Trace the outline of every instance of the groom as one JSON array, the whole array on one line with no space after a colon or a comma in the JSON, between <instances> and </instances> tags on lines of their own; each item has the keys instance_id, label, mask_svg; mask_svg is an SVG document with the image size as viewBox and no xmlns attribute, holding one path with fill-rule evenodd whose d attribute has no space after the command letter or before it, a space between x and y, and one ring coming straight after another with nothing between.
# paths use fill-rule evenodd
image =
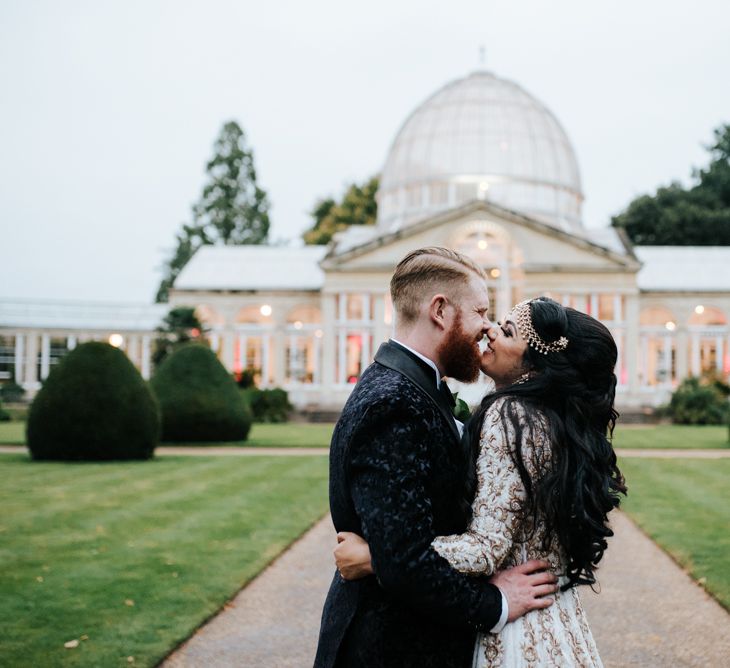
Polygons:
<instances>
[{"instance_id":1,"label":"groom","mask_svg":"<svg viewBox=\"0 0 730 668\"><path fill-rule=\"evenodd\" d=\"M480 357L479 343L489 328L487 287L484 273L472 260L448 249L431 247L410 252L397 266L389 286L396 315L395 337L380 347L373 363L362 375L345 406L333 433L330 457L330 507L336 530L360 533L369 543L375 576L346 582L336 572L324 606L315 668L347 667L442 668L470 666L477 631L499 631L505 624L532 609L546 607L550 601L538 596L539 587L556 579L544 570L548 564L534 561L496 575L490 582L458 573L430 547L433 537L464 532L471 508L465 481L473 461L460 441L460 424L453 418L451 395L442 376L472 383L478 377Z\"/></svg>"}]
</instances>

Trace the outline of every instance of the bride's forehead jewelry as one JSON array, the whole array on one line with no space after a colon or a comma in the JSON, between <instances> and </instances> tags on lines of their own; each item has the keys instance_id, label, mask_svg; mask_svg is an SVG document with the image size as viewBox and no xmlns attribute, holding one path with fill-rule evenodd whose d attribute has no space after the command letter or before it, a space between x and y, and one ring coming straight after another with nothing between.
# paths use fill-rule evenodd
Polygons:
<instances>
[{"instance_id":1,"label":"bride's forehead jewelry","mask_svg":"<svg viewBox=\"0 0 730 668\"><path fill-rule=\"evenodd\" d=\"M565 350L569 342L567 338L563 336L554 341L546 342L538 335L533 326L531 318L531 312L530 305L532 300L524 300L515 306L514 311L515 323L521 335L527 342L530 347L545 355L550 352L559 352Z\"/></svg>"}]
</instances>

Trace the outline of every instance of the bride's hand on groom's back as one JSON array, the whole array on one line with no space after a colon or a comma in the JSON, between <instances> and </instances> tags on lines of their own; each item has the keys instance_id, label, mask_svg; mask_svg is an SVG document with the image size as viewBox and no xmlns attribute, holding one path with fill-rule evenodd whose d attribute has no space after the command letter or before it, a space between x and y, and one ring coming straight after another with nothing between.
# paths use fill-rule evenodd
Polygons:
<instances>
[{"instance_id":1,"label":"bride's hand on groom's back","mask_svg":"<svg viewBox=\"0 0 730 668\"><path fill-rule=\"evenodd\" d=\"M490 578L490 582L498 587L507 599L509 608L508 621L513 621L531 610L547 608L555 601L550 596L558 591L557 576L547 570L551 567L547 561L532 560L508 570L498 572Z\"/></svg>"},{"instance_id":2,"label":"bride's hand on groom's back","mask_svg":"<svg viewBox=\"0 0 730 668\"><path fill-rule=\"evenodd\" d=\"M371 561L371 556L368 543L357 534L350 532L338 532L337 537L338 544L333 552L337 568L342 578L346 580L354 580L374 574Z\"/></svg>"}]
</instances>

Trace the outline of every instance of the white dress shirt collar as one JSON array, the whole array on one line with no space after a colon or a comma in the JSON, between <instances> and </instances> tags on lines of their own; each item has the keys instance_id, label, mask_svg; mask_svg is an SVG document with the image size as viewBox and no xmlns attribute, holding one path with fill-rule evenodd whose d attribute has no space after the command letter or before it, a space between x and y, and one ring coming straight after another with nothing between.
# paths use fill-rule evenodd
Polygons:
<instances>
[{"instance_id":1,"label":"white dress shirt collar","mask_svg":"<svg viewBox=\"0 0 730 668\"><path fill-rule=\"evenodd\" d=\"M436 377L436 385L437 389L440 388L441 380L441 375L436 365L433 361L417 351L407 345L396 339L391 337L390 340L396 343L415 355L429 365L434 370Z\"/></svg>"}]
</instances>

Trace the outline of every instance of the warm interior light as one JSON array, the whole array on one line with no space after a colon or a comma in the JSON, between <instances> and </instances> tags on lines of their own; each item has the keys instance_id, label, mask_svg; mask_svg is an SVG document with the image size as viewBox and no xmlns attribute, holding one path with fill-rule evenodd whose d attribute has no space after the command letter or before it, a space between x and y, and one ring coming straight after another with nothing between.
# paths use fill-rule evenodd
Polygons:
<instances>
[{"instance_id":1,"label":"warm interior light","mask_svg":"<svg viewBox=\"0 0 730 668\"><path fill-rule=\"evenodd\" d=\"M481 182L479 185L479 189L481 192L485 192L488 190L489 186L490 185L486 182Z\"/></svg>"},{"instance_id":2,"label":"warm interior light","mask_svg":"<svg viewBox=\"0 0 730 668\"><path fill-rule=\"evenodd\" d=\"M270 316L272 313L272 308L269 304L265 304L261 306L260 311L261 315L265 316L266 317Z\"/></svg>"},{"instance_id":3,"label":"warm interior light","mask_svg":"<svg viewBox=\"0 0 730 668\"><path fill-rule=\"evenodd\" d=\"M501 274L501 273L500 269L496 268L493 268L490 272L490 276L493 278L498 278Z\"/></svg>"},{"instance_id":4,"label":"warm interior light","mask_svg":"<svg viewBox=\"0 0 730 668\"><path fill-rule=\"evenodd\" d=\"M676 328L676 324L672 321L667 321L665 324L665 328L669 331L674 331Z\"/></svg>"},{"instance_id":5,"label":"warm interior light","mask_svg":"<svg viewBox=\"0 0 730 668\"><path fill-rule=\"evenodd\" d=\"M294 328L298 330L302 329L303 325L304 324L300 321L295 321L294 324Z\"/></svg>"},{"instance_id":6,"label":"warm interior light","mask_svg":"<svg viewBox=\"0 0 730 668\"><path fill-rule=\"evenodd\" d=\"M705 310L705 307L702 305L697 305L694 310L695 313L698 314L703 314Z\"/></svg>"},{"instance_id":7,"label":"warm interior light","mask_svg":"<svg viewBox=\"0 0 730 668\"><path fill-rule=\"evenodd\" d=\"M121 347L124 341L123 335L116 333L110 335L108 340L109 344L116 348Z\"/></svg>"},{"instance_id":8,"label":"warm interior light","mask_svg":"<svg viewBox=\"0 0 730 668\"><path fill-rule=\"evenodd\" d=\"M486 250L488 247L488 243L486 240L482 239L478 241L477 245L480 250Z\"/></svg>"},{"instance_id":9,"label":"warm interior light","mask_svg":"<svg viewBox=\"0 0 730 668\"><path fill-rule=\"evenodd\" d=\"M315 332L315 336L318 338L322 338L323 334L323 332L321 329L317 329Z\"/></svg>"}]
</instances>

